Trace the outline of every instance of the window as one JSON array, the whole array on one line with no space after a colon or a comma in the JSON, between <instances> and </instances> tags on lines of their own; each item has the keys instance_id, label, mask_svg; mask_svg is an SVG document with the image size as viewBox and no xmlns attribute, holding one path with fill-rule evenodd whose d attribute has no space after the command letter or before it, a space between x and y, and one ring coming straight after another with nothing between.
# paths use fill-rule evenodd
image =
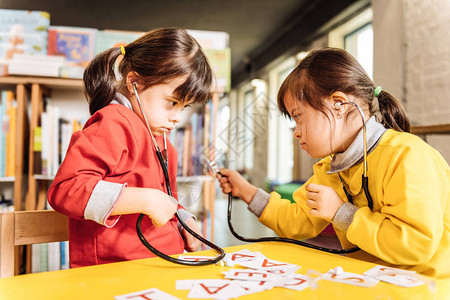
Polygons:
<instances>
[{"instance_id":1,"label":"window","mask_svg":"<svg viewBox=\"0 0 450 300\"><path fill-rule=\"evenodd\" d=\"M292 180L293 156L293 142L292 125L290 121L279 112L277 105L277 94L280 87L285 79L295 67L296 63L296 58L290 58L269 72L269 99L270 97L269 108L270 115L269 117L268 148L268 180L273 183L277 184L290 182Z\"/></svg>"},{"instance_id":2,"label":"window","mask_svg":"<svg viewBox=\"0 0 450 300\"><path fill-rule=\"evenodd\" d=\"M354 56L366 71L370 78L373 78L373 40L372 17L372 9L369 8L347 22L330 32L328 36L329 44L330 47L335 47L344 49Z\"/></svg>"},{"instance_id":3,"label":"window","mask_svg":"<svg viewBox=\"0 0 450 300\"><path fill-rule=\"evenodd\" d=\"M253 168L254 152L254 123L253 114L254 106L253 108L254 94L254 88L246 91L244 95L244 107L245 111L244 116L244 137L243 141L244 141L243 147L244 161L244 169L248 170Z\"/></svg>"},{"instance_id":4,"label":"window","mask_svg":"<svg viewBox=\"0 0 450 300\"><path fill-rule=\"evenodd\" d=\"M344 49L350 53L355 57L365 70L368 74L370 78L373 78L373 31L371 23L368 23L363 26L348 34L344 38Z\"/></svg>"}]
</instances>

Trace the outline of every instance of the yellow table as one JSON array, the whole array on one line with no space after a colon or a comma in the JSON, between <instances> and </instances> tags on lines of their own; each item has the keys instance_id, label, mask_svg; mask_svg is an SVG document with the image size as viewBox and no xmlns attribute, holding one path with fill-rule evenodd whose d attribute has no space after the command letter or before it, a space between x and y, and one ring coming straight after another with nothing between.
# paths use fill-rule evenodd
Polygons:
<instances>
[{"instance_id":1,"label":"yellow table","mask_svg":"<svg viewBox=\"0 0 450 300\"><path fill-rule=\"evenodd\" d=\"M227 271L231 267L212 265L196 267L173 264L158 258L146 259L80 268L58 271L24 275L0 279L0 299L111 299L115 296L141 291L155 287L181 299L187 299L188 290L175 290L175 281L179 279L223 279L222 271ZM244 299L347 299L444 299L450 299L450 278L434 280L436 284L435 293L431 291L428 284L410 288L405 288L381 282L370 288L366 288L323 280L319 280L317 289L308 288L300 292L278 287L267 291L241 297ZM263 242L225 248L226 252L232 252L243 249L248 249L252 251L259 251L269 258L302 266L297 273L306 274L307 269L313 269L322 273L340 265L345 271L361 274L365 271L375 266L374 264L290 244L274 242ZM195 255L212 255L214 251L209 250L195 253Z\"/></svg>"}]
</instances>

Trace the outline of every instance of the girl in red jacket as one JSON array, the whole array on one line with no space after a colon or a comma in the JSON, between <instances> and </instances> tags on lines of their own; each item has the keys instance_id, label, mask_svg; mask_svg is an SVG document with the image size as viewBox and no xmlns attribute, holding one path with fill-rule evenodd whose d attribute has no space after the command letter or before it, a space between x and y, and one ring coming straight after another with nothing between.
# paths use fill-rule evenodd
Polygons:
<instances>
[{"instance_id":1,"label":"girl in red jacket","mask_svg":"<svg viewBox=\"0 0 450 300\"><path fill-rule=\"evenodd\" d=\"M194 251L199 249L200 242L178 226L174 213L178 210L181 217L193 231L199 232L195 219L171 197L167 193L163 171L158 161L145 118L160 148L166 149L162 136L170 132L179 121L182 110L193 102L200 103L209 100L212 83L212 71L200 46L184 29L166 28L151 31L124 47L109 49L95 57L84 72L85 94L88 102L91 116L82 130L73 134L67 154L48 192L49 203L56 210L69 216L70 239L70 267L84 266L150 257L154 256L141 242L136 232L136 220L141 213L146 215L141 224L143 234L155 248L167 254L182 253L184 249ZM168 141L167 150L169 176L173 194L176 195L177 153ZM142 104L142 111L139 105L137 96Z\"/></svg>"}]
</instances>

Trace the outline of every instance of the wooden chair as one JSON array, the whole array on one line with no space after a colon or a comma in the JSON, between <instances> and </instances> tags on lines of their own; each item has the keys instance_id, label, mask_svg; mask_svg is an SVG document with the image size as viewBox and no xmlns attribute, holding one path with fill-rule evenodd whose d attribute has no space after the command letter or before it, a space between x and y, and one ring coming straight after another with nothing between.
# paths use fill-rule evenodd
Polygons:
<instances>
[{"instance_id":1,"label":"wooden chair","mask_svg":"<svg viewBox=\"0 0 450 300\"><path fill-rule=\"evenodd\" d=\"M43 210L37 211L28 211L2 212L0 216L0 277L9 277L14 276L14 266L15 246L64 241L68 240L69 234L68 217L55 211Z\"/></svg>"}]
</instances>

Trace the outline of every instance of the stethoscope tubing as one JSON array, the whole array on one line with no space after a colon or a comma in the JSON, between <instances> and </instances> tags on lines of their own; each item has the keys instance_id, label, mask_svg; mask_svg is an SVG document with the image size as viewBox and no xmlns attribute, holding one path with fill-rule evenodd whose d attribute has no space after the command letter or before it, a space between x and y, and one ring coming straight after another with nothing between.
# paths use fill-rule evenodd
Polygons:
<instances>
[{"instance_id":1,"label":"stethoscope tubing","mask_svg":"<svg viewBox=\"0 0 450 300\"><path fill-rule=\"evenodd\" d=\"M142 221L146 214L140 214L136 222L136 230L139 238L145 247L157 256L173 263L184 265L195 266L214 264L222 260L226 254L224 250L210 241L204 238L191 229L181 218L178 211L174 214L183 228L196 238L219 253L218 256L207 260L197 261L189 261L172 257L163 253L152 246L146 239L142 231ZM146 117L137 91L136 84L133 84L134 92L142 114L152 139L155 149L155 151L164 174L166 188L168 196L172 196L172 192L170 184L170 179L168 169L167 160L165 160L162 153L157 144L152 132L148 121ZM166 147L166 139L164 134L164 143Z\"/></svg>"},{"instance_id":2,"label":"stethoscope tubing","mask_svg":"<svg viewBox=\"0 0 450 300\"><path fill-rule=\"evenodd\" d=\"M207 260L197 261L189 261L181 259L174 258L163 253L152 246L146 239L142 231L142 227L141 226L142 220L146 215L141 213L138 218L136 223L136 227L137 233L139 238L146 248L159 257L171 262L183 265L196 266L214 264L218 262L224 258L226 253L222 248L216 245L210 241L204 238L191 229L181 218L177 211L175 215L182 227L197 239L219 253L219 256ZM159 161L163 170L166 184L167 193L172 197L172 192L170 187L170 183L169 176L166 163L160 150L157 150L156 153Z\"/></svg>"},{"instance_id":3,"label":"stethoscope tubing","mask_svg":"<svg viewBox=\"0 0 450 300\"><path fill-rule=\"evenodd\" d=\"M282 242L294 244L326 252L336 254L343 254L352 253L360 250L359 247L350 248L346 249L339 249L327 248L319 246L313 244L298 240L280 237L270 237L252 238L244 237L240 235L235 231L231 222L232 212L232 205L233 197L230 192L228 195L228 201L227 220L229 229L233 236L242 241L254 243L255 242ZM219 171L218 175L224 176Z\"/></svg>"}]
</instances>

